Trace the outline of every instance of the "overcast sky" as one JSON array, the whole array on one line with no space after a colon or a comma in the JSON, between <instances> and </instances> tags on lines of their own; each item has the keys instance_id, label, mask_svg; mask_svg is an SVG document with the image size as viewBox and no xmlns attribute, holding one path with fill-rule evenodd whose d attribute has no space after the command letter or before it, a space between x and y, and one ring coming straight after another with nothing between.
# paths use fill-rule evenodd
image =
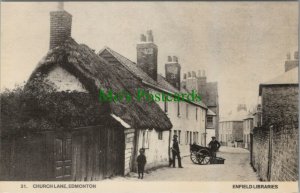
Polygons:
<instances>
[{"instance_id":1,"label":"overcast sky","mask_svg":"<svg viewBox=\"0 0 300 193\"><path fill-rule=\"evenodd\" d=\"M158 72L164 74L164 64L169 54L178 56L182 69L182 73L192 70L205 70L209 81L218 81L220 110L222 115L231 110L236 108L238 103L244 103L248 106L254 105L258 98L258 85L284 72L284 63L287 52L293 53L298 48L298 2L238 2L233 2L87 2L83 3L75 2L65 2L65 9L73 15L72 36L77 42L86 44L97 51L107 46L136 62L136 44L139 40L139 35L149 29L153 29L154 39L159 48L158 61ZM17 84L26 81L40 59L46 54L49 47L49 12L56 9L56 3L40 3L36 2L24 3L11 3L1 2L1 88L13 88Z\"/></svg>"}]
</instances>

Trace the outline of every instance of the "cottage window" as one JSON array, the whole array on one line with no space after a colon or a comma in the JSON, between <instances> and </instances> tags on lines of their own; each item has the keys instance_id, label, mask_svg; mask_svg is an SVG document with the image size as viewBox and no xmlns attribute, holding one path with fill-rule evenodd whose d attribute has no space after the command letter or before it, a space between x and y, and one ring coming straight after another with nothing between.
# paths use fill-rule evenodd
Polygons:
<instances>
[{"instance_id":1,"label":"cottage window","mask_svg":"<svg viewBox=\"0 0 300 193\"><path fill-rule=\"evenodd\" d=\"M189 107L187 103L186 105L186 118L188 118L188 107Z\"/></svg>"},{"instance_id":2,"label":"cottage window","mask_svg":"<svg viewBox=\"0 0 300 193\"><path fill-rule=\"evenodd\" d=\"M198 108L196 108L196 120L198 120Z\"/></svg>"},{"instance_id":3,"label":"cottage window","mask_svg":"<svg viewBox=\"0 0 300 193\"><path fill-rule=\"evenodd\" d=\"M190 144L192 144L192 132L190 132Z\"/></svg>"},{"instance_id":4,"label":"cottage window","mask_svg":"<svg viewBox=\"0 0 300 193\"><path fill-rule=\"evenodd\" d=\"M180 145L181 143L181 130L178 130L178 141Z\"/></svg>"},{"instance_id":5,"label":"cottage window","mask_svg":"<svg viewBox=\"0 0 300 193\"><path fill-rule=\"evenodd\" d=\"M177 115L179 118L180 114L180 102L178 102L177 111Z\"/></svg>"},{"instance_id":6,"label":"cottage window","mask_svg":"<svg viewBox=\"0 0 300 193\"><path fill-rule=\"evenodd\" d=\"M185 139L186 141L186 145L189 144L189 131L186 131L186 135Z\"/></svg>"},{"instance_id":7,"label":"cottage window","mask_svg":"<svg viewBox=\"0 0 300 193\"><path fill-rule=\"evenodd\" d=\"M213 127L213 117L211 116L207 116L207 126L209 127Z\"/></svg>"},{"instance_id":8,"label":"cottage window","mask_svg":"<svg viewBox=\"0 0 300 193\"><path fill-rule=\"evenodd\" d=\"M158 138L159 140L163 140L163 133L164 132L160 131L158 133Z\"/></svg>"},{"instance_id":9,"label":"cottage window","mask_svg":"<svg viewBox=\"0 0 300 193\"><path fill-rule=\"evenodd\" d=\"M164 112L167 113L168 111L168 103L165 99L164 106Z\"/></svg>"},{"instance_id":10,"label":"cottage window","mask_svg":"<svg viewBox=\"0 0 300 193\"><path fill-rule=\"evenodd\" d=\"M196 132L193 132L193 139L192 143L195 143L196 141Z\"/></svg>"},{"instance_id":11,"label":"cottage window","mask_svg":"<svg viewBox=\"0 0 300 193\"><path fill-rule=\"evenodd\" d=\"M147 130L143 131L142 135L143 133L142 147L145 148L149 148L149 132L150 131Z\"/></svg>"}]
</instances>

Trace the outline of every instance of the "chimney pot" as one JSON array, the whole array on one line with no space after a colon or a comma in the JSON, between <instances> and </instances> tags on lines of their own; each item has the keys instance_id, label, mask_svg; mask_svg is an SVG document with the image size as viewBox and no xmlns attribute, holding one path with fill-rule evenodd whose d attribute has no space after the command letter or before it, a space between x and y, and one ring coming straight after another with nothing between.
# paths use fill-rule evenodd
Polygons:
<instances>
[{"instance_id":1,"label":"chimney pot","mask_svg":"<svg viewBox=\"0 0 300 193\"><path fill-rule=\"evenodd\" d=\"M291 58L291 54L289 53L287 53L287 60L290 60Z\"/></svg>"},{"instance_id":2,"label":"chimney pot","mask_svg":"<svg viewBox=\"0 0 300 193\"><path fill-rule=\"evenodd\" d=\"M141 34L140 37L140 41L142 42L146 42L146 36L143 34Z\"/></svg>"},{"instance_id":3,"label":"chimney pot","mask_svg":"<svg viewBox=\"0 0 300 193\"><path fill-rule=\"evenodd\" d=\"M205 70L203 70L202 75L203 77L207 76L205 74Z\"/></svg>"},{"instance_id":4,"label":"chimney pot","mask_svg":"<svg viewBox=\"0 0 300 193\"><path fill-rule=\"evenodd\" d=\"M178 58L175 56L173 56L173 62L178 62Z\"/></svg>"},{"instance_id":5,"label":"chimney pot","mask_svg":"<svg viewBox=\"0 0 300 193\"><path fill-rule=\"evenodd\" d=\"M153 42L154 40L152 32L152 30L148 30L147 33L147 41L149 42Z\"/></svg>"},{"instance_id":6,"label":"chimney pot","mask_svg":"<svg viewBox=\"0 0 300 193\"><path fill-rule=\"evenodd\" d=\"M64 2L58 2L57 7L58 11L63 11L64 9Z\"/></svg>"},{"instance_id":7,"label":"chimney pot","mask_svg":"<svg viewBox=\"0 0 300 193\"><path fill-rule=\"evenodd\" d=\"M198 77L201 77L201 70L198 70L198 75L197 73Z\"/></svg>"},{"instance_id":8,"label":"chimney pot","mask_svg":"<svg viewBox=\"0 0 300 193\"><path fill-rule=\"evenodd\" d=\"M194 71L192 71L192 77L196 77L196 72Z\"/></svg>"},{"instance_id":9,"label":"chimney pot","mask_svg":"<svg viewBox=\"0 0 300 193\"><path fill-rule=\"evenodd\" d=\"M294 55L294 59L297 60L299 59L299 55L298 51L295 51Z\"/></svg>"},{"instance_id":10,"label":"chimney pot","mask_svg":"<svg viewBox=\"0 0 300 193\"><path fill-rule=\"evenodd\" d=\"M168 62L172 62L172 57L170 56L168 56Z\"/></svg>"},{"instance_id":11,"label":"chimney pot","mask_svg":"<svg viewBox=\"0 0 300 193\"><path fill-rule=\"evenodd\" d=\"M183 75L183 79L186 79L187 78L187 74L185 72Z\"/></svg>"},{"instance_id":12,"label":"chimney pot","mask_svg":"<svg viewBox=\"0 0 300 193\"><path fill-rule=\"evenodd\" d=\"M192 77L191 76L191 72L188 72L188 78Z\"/></svg>"}]
</instances>

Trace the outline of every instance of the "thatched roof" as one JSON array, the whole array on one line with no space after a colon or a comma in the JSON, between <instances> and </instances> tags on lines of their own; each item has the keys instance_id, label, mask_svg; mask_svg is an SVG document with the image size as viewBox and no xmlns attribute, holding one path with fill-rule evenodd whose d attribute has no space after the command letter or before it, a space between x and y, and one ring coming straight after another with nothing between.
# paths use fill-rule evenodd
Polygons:
<instances>
[{"instance_id":1,"label":"thatched roof","mask_svg":"<svg viewBox=\"0 0 300 193\"><path fill-rule=\"evenodd\" d=\"M143 85L141 80L132 75L127 69L120 65L116 65L107 61L94 53L94 51L85 45L79 45L71 38L69 38L60 46L50 50L46 57L39 64L30 77L29 81L33 79L38 74L47 74L58 65L76 77L89 92L96 98L98 98L99 89L106 91L111 89L113 92L125 91L135 96L138 88L147 90L147 88ZM121 101L109 103L110 109L111 112L107 112L120 118L134 128L139 129L150 129L154 128L160 130L167 130L171 129L172 125L169 119L166 115L155 102L150 103L137 101L133 96L132 98L132 102Z\"/></svg>"},{"instance_id":2,"label":"thatched roof","mask_svg":"<svg viewBox=\"0 0 300 193\"><path fill-rule=\"evenodd\" d=\"M118 64L120 64L126 68L135 76L143 81L147 87L151 85L151 88L153 88L160 91L170 93L168 94L181 93L188 93L188 91L184 90L179 90L177 89L166 80L162 75L158 74L157 77L157 81L154 80L147 74L134 62L117 52L108 47L104 47L103 49L98 52L98 55L104 58L111 63ZM187 102L194 105L207 109L207 106L201 101L197 102L191 101L185 101Z\"/></svg>"}]
</instances>

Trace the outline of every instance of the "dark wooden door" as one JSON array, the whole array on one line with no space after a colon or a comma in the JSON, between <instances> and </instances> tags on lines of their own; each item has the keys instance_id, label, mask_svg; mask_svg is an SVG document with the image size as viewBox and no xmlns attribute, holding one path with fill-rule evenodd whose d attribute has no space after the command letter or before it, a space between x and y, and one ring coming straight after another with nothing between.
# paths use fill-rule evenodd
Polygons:
<instances>
[{"instance_id":1,"label":"dark wooden door","mask_svg":"<svg viewBox=\"0 0 300 193\"><path fill-rule=\"evenodd\" d=\"M99 162L101 174L102 178L108 178L117 175L123 175L124 171L124 156L125 146L124 148L125 142L124 131L123 131L119 128L103 128L100 130L99 141Z\"/></svg>"},{"instance_id":2,"label":"dark wooden door","mask_svg":"<svg viewBox=\"0 0 300 193\"><path fill-rule=\"evenodd\" d=\"M112 177L118 175L124 175L124 163L125 141L124 132L123 128L120 128L112 126L94 126L92 127L87 127L78 129L72 132L72 163L71 180L80 181L94 181Z\"/></svg>"},{"instance_id":3,"label":"dark wooden door","mask_svg":"<svg viewBox=\"0 0 300 193\"><path fill-rule=\"evenodd\" d=\"M64 134L58 134L55 138L55 154L55 179L60 180L70 180L71 178L72 155L72 142L71 135L67 133L62 133Z\"/></svg>"}]
</instances>

